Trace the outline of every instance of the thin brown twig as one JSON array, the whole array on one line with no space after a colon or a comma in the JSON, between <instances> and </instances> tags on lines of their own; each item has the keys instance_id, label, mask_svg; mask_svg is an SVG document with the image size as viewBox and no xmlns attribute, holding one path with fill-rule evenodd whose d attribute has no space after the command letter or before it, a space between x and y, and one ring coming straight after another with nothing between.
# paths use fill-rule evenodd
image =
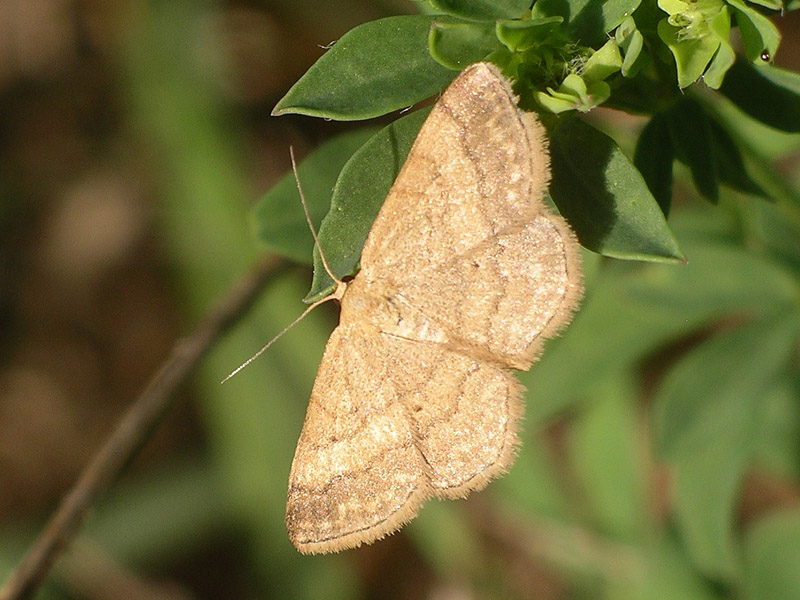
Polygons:
<instances>
[{"instance_id":1,"label":"thin brown twig","mask_svg":"<svg viewBox=\"0 0 800 600\"><path fill-rule=\"evenodd\" d=\"M31 598L56 560L76 533L92 503L110 486L124 466L142 445L170 406L175 392L213 344L247 309L257 297L267 279L276 271L280 263L277 259L264 259L256 264L231 290L189 336L178 341L171 354L143 391L121 419L113 432L91 460L41 532L0 590L0 600L20 600Z\"/></svg>"}]
</instances>

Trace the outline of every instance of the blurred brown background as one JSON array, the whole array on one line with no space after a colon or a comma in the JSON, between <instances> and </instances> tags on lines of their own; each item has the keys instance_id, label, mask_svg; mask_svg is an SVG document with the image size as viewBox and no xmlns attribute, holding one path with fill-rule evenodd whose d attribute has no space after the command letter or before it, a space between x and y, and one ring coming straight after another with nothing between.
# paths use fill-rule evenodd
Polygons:
<instances>
[{"instance_id":1,"label":"blurred brown background","mask_svg":"<svg viewBox=\"0 0 800 600\"><path fill-rule=\"evenodd\" d=\"M246 269L258 251L247 222L247 209L289 168L288 145L293 144L300 156L342 127L310 118L271 118L270 109L327 45L358 23L414 9L410 2L332 1L313 5L291 2L112 2L61 0L1 0L0 5L0 437L0 524L5 534L22 530L3 558L3 572L12 565L37 525L53 508L117 420L159 366L175 342ZM131 466L131 480L172 460L192 462L207 452L205 427L190 389ZM165 568L178 571L165 579L185 579L200 597L240 597L241 557L229 551L239 535L223 532L215 542L195 548ZM232 226L212 242L196 227L184 237L174 232L173 220L189 219L176 195L227 216ZM112 563L102 577L67 576L77 596L117 597L102 586L126 570ZM181 244L209 247L199 289L188 284ZM263 330L221 362L222 368L233 368L268 337ZM287 317L297 313L309 273L296 272L300 287L287 294ZM245 251L223 247L230 232L237 232ZM83 555L81 572L100 568ZM284 486L291 454L283 472L274 475ZM215 183L209 187L198 173L208 173ZM282 511L270 516L282 528ZM192 185L204 187L203 194L192 195Z\"/></svg>"}]
</instances>

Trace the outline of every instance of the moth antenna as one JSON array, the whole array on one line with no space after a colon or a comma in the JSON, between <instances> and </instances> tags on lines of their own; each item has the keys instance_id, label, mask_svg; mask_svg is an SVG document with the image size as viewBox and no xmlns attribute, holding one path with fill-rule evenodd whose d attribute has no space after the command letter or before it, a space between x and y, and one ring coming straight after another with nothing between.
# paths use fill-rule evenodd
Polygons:
<instances>
[{"instance_id":1,"label":"moth antenna","mask_svg":"<svg viewBox=\"0 0 800 600\"><path fill-rule=\"evenodd\" d=\"M336 294L332 294L315 302L304 310L303 313L296 318L280 332L276 335L259 350L253 355L224 378L221 382L223 384L256 359L262 354L274 343L305 317L312 310L323 303L336 298Z\"/></svg>"},{"instance_id":2,"label":"moth antenna","mask_svg":"<svg viewBox=\"0 0 800 600\"><path fill-rule=\"evenodd\" d=\"M298 173L293 147L290 145L290 155L293 172L300 198L305 217L309 228L314 239L315 245L319 252L322 264L327 273L335 283L340 284L343 282L333 273L327 261L321 245L319 242L318 235L314 227L302 189Z\"/></svg>"},{"instance_id":3,"label":"moth antenna","mask_svg":"<svg viewBox=\"0 0 800 600\"><path fill-rule=\"evenodd\" d=\"M279 333L247 360L235 369L220 382L223 384L251 363L267 350L267 349L307 315L312 310L321 304L333 299L341 299L343 292L345 286L338 286L336 291L329 295L313 303ZM317 233L313 225L301 185L298 173L293 147L290 146L290 154L292 169L296 183L305 217L309 228L314 239L315 245L319 251L321 260L326 271L331 278L338 284L344 283L339 278L334 275L328 264L319 241Z\"/></svg>"}]
</instances>

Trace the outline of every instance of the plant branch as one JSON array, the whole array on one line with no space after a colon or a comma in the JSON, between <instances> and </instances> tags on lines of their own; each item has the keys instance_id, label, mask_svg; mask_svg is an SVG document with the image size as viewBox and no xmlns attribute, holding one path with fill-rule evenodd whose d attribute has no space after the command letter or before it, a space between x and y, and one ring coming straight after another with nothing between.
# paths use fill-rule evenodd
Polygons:
<instances>
[{"instance_id":1,"label":"plant branch","mask_svg":"<svg viewBox=\"0 0 800 600\"><path fill-rule=\"evenodd\" d=\"M169 357L121 419L110 436L85 468L76 482L0 590L0 600L19 600L31 598L56 560L76 533L91 505L113 482L124 466L142 445L170 406L174 394L208 350L252 304L268 279L281 264L277 259L264 259L259 262L235 284L228 294L198 326L192 334L178 341Z\"/></svg>"}]
</instances>

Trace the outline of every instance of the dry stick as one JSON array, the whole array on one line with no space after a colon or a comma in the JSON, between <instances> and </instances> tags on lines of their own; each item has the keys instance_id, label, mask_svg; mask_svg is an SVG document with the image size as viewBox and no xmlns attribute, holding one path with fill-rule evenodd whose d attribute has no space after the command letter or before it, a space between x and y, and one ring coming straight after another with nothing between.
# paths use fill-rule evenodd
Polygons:
<instances>
[{"instance_id":1,"label":"dry stick","mask_svg":"<svg viewBox=\"0 0 800 600\"><path fill-rule=\"evenodd\" d=\"M256 298L266 280L278 269L279 261L266 259L261 261L235 285L229 293L199 325L191 335L178 341L170 356L119 422L116 428L88 465L0 591L0 600L19 600L32 597L53 564L77 531L87 511L98 496L108 488L124 466L143 443L169 407L174 393L213 344L246 310Z\"/></svg>"}]
</instances>

